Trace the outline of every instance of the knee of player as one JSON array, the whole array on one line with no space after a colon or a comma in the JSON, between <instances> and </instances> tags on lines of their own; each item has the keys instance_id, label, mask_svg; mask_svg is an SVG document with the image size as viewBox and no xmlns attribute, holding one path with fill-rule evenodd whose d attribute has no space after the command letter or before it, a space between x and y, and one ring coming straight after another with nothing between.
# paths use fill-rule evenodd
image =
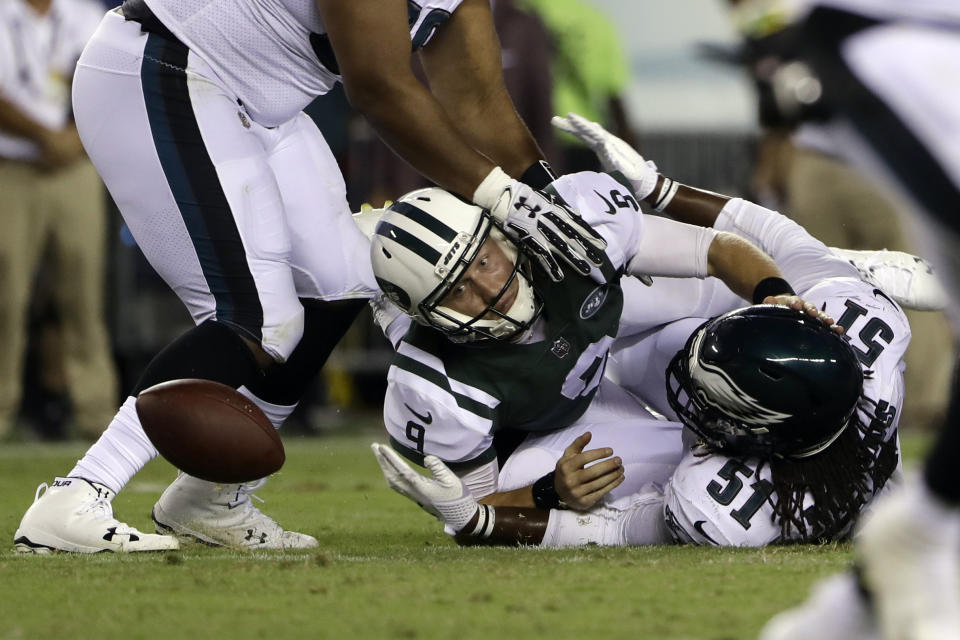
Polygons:
<instances>
[{"instance_id":1,"label":"knee of player","mask_svg":"<svg viewBox=\"0 0 960 640\"><path fill-rule=\"evenodd\" d=\"M286 362L304 335L305 316L303 307L299 305L283 318L276 318L264 322L261 339L258 343L251 339L245 338L260 368L265 369L275 364Z\"/></svg>"}]
</instances>

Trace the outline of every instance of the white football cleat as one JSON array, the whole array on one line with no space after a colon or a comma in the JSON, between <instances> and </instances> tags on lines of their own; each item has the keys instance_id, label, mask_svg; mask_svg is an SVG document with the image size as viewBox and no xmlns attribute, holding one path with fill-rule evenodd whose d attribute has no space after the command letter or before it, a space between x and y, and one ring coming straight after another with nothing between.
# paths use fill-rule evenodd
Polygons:
<instances>
[{"instance_id":1,"label":"white football cleat","mask_svg":"<svg viewBox=\"0 0 960 640\"><path fill-rule=\"evenodd\" d=\"M166 551L179 549L179 541L171 536L143 533L113 517L112 501L114 493L105 486L79 478L58 478L49 489L45 483L38 487L34 503L28 508L14 536L15 550L19 553L47 554L56 551L79 553Z\"/></svg>"},{"instance_id":2,"label":"white football cleat","mask_svg":"<svg viewBox=\"0 0 960 640\"><path fill-rule=\"evenodd\" d=\"M928 493L924 485L914 481L879 501L855 540L855 550L864 585L872 595L878 625L887 640L960 640L960 511L939 502Z\"/></svg>"},{"instance_id":3,"label":"white football cleat","mask_svg":"<svg viewBox=\"0 0 960 640\"><path fill-rule=\"evenodd\" d=\"M848 262L856 268L864 280L880 289L903 307L923 311L933 311L942 310L946 307L947 297L930 264L922 258L905 252L884 250L874 251L862 251L842 249L831 247L830 251L836 256Z\"/></svg>"},{"instance_id":4,"label":"white football cleat","mask_svg":"<svg viewBox=\"0 0 960 640\"><path fill-rule=\"evenodd\" d=\"M266 478L254 483L220 484L209 482L182 473L164 492L154 507L152 515L158 532L172 534L182 538L192 539L209 545L251 550L268 549L305 549L317 547L319 542L313 537L305 534L284 530L278 523L254 506L251 499L252 492L265 484Z\"/></svg>"},{"instance_id":5,"label":"white football cleat","mask_svg":"<svg viewBox=\"0 0 960 640\"><path fill-rule=\"evenodd\" d=\"M869 610L864 595L860 593L852 570L829 577L817 584L808 600L801 605L778 614L770 620L761 632L758 640L880 640L880 636Z\"/></svg>"}]
</instances>

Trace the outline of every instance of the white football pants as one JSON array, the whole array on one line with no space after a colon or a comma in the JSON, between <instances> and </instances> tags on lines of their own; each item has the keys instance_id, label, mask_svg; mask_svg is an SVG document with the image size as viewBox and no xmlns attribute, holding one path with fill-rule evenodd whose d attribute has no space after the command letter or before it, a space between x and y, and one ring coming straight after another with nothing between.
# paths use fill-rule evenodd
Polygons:
<instances>
[{"instance_id":1,"label":"white football pants","mask_svg":"<svg viewBox=\"0 0 960 640\"><path fill-rule=\"evenodd\" d=\"M77 126L84 145L147 260L186 305L196 324L212 318L230 325L256 341L277 360L284 361L298 343L303 329L303 310L297 298L328 300L370 297L376 288L368 256L368 241L353 222L345 196L345 185L332 153L314 123L304 114L272 129L254 123L242 105L201 58L176 41L141 32L140 25L112 11L107 13L79 60L72 95Z\"/></svg>"}]
</instances>

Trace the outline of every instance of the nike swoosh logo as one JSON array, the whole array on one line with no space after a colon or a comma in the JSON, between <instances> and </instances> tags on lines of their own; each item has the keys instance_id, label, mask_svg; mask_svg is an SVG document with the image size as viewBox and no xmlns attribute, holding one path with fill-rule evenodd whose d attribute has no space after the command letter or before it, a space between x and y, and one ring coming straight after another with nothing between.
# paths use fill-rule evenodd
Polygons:
<instances>
[{"instance_id":1,"label":"nike swoosh logo","mask_svg":"<svg viewBox=\"0 0 960 640\"><path fill-rule=\"evenodd\" d=\"M404 402L404 406L416 417L426 425L431 424L433 419L432 415L429 411L425 416L418 413L405 403Z\"/></svg>"},{"instance_id":2,"label":"nike swoosh logo","mask_svg":"<svg viewBox=\"0 0 960 640\"><path fill-rule=\"evenodd\" d=\"M881 290L877 288L876 288L872 291L875 296L879 295L893 304L896 305L895 301L894 301L887 295Z\"/></svg>"},{"instance_id":3,"label":"nike swoosh logo","mask_svg":"<svg viewBox=\"0 0 960 640\"><path fill-rule=\"evenodd\" d=\"M708 540L715 546L721 546L708 534L704 531L703 526L706 522L705 520L699 520L694 523L694 529L700 534Z\"/></svg>"},{"instance_id":4,"label":"nike swoosh logo","mask_svg":"<svg viewBox=\"0 0 960 640\"><path fill-rule=\"evenodd\" d=\"M605 203L608 208L604 213L611 214L615 214L616 210L612 203L604 196L594 189L594 193Z\"/></svg>"}]
</instances>

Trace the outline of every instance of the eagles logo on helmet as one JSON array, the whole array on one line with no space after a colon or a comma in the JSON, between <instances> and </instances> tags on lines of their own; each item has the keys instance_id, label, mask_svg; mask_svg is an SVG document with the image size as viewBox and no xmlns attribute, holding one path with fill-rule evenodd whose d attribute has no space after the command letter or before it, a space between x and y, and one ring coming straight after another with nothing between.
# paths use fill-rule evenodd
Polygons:
<instances>
[{"instance_id":1,"label":"eagles logo on helmet","mask_svg":"<svg viewBox=\"0 0 960 640\"><path fill-rule=\"evenodd\" d=\"M802 458L816 454L830 445L846 427L855 411L862 391L863 373L854 351L847 341L818 320L791 308L774 305L755 305L728 313L702 324L670 363L667 373L667 391L670 404L682 422L713 448L734 454Z\"/></svg>"}]
</instances>

